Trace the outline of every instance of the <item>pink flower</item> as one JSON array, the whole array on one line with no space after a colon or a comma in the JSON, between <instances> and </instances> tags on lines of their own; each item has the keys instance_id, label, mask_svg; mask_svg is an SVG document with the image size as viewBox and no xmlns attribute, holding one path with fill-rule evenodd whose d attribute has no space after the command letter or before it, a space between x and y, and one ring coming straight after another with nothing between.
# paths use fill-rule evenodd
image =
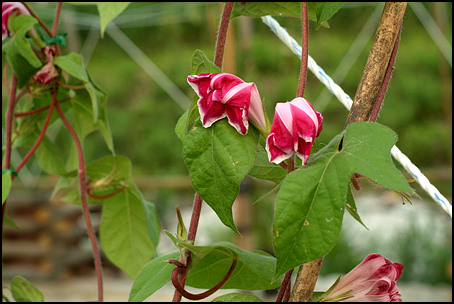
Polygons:
<instances>
[{"instance_id":1,"label":"pink flower","mask_svg":"<svg viewBox=\"0 0 454 304\"><path fill-rule=\"evenodd\" d=\"M323 297L322 301L334 301L367 302L401 302L402 300L397 287L396 282L402 274L403 265L397 263L393 263L379 254L369 254L364 260L347 274L339 280L337 284L328 294Z\"/></svg>"},{"instance_id":2,"label":"pink flower","mask_svg":"<svg viewBox=\"0 0 454 304\"><path fill-rule=\"evenodd\" d=\"M8 20L11 15L16 11L18 16L19 15L23 14L30 15L28 11L22 3L18 2L2 2L2 40L3 40L8 36L10 35L10 32L8 28Z\"/></svg>"},{"instance_id":3,"label":"pink flower","mask_svg":"<svg viewBox=\"0 0 454 304\"><path fill-rule=\"evenodd\" d=\"M250 117L252 123L260 130L264 132L267 130L267 125L262 104L258 90L254 83L247 83L236 76L226 73L203 73L198 75L190 75L187 79L188 82L200 98L197 103L203 126L206 128L210 127L213 123L227 116L229 124L233 126L240 134L245 135L248 131L248 121Z\"/></svg>"},{"instance_id":4,"label":"pink flower","mask_svg":"<svg viewBox=\"0 0 454 304\"><path fill-rule=\"evenodd\" d=\"M266 148L268 155L269 161L278 164L289 157L295 152L303 161L303 165L306 164L313 144L316 137L318 137L322 129L322 124L323 118L320 113L315 112L311 104L305 98L297 97L290 102L282 103L277 103L274 117L270 133L266 140Z\"/></svg>"},{"instance_id":5,"label":"pink flower","mask_svg":"<svg viewBox=\"0 0 454 304\"><path fill-rule=\"evenodd\" d=\"M53 63L53 57L55 53L55 49L45 46L47 47L42 48L41 51L44 55L46 59L47 63L33 76L33 79L38 83L47 84L54 80L55 78L59 76L59 74L55 67Z\"/></svg>"}]
</instances>

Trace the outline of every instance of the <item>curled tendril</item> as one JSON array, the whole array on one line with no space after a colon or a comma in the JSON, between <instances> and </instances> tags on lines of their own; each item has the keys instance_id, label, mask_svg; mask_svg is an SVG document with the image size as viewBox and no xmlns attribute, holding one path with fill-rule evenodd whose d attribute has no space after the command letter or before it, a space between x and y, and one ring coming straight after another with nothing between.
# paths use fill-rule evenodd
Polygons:
<instances>
[{"instance_id":1,"label":"curled tendril","mask_svg":"<svg viewBox=\"0 0 454 304\"><path fill-rule=\"evenodd\" d=\"M172 282L174 286L181 295L188 299L193 300L199 300L207 297L211 295L222 287L227 281L233 272L236 266L237 262L237 257L233 261L231 266L228 272L220 282L210 289L202 293L198 294L194 294L190 293L183 288L180 283L178 277L180 271L185 270L186 267L179 267L175 268L172 272ZM175 262L171 264L176 264Z\"/></svg>"}]
</instances>

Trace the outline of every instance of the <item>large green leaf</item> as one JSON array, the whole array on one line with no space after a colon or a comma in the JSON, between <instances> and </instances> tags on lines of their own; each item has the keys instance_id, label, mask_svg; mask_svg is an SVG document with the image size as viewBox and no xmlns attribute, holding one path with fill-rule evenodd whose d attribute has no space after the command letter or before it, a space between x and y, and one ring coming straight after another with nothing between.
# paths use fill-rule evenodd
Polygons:
<instances>
[{"instance_id":1,"label":"large green leaf","mask_svg":"<svg viewBox=\"0 0 454 304\"><path fill-rule=\"evenodd\" d=\"M83 62L82 56L76 53L72 52L70 54L63 56L59 56L54 58L54 64L62 69L72 76L84 82L88 82L88 76L85 68Z\"/></svg>"},{"instance_id":2,"label":"large green leaf","mask_svg":"<svg viewBox=\"0 0 454 304\"><path fill-rule=\"evenodd\" d=\"M4 173L2 173L2 206L8 196L10 191L12 182L11 179L11 173L12 172L8 171Z\"/></svg>"},{"instance_id":3,"label":"large green leaf","mask_svg":"<svg viewBox=\"0 0 454 304\"><path fill-rule=\"evenodd\" d=\"M260 298L252 294L240 293L230 293L215 298L210 302L264 302Z\"/></svg>"},{"instance_id":4,"label":"large green leaf","mask_svg":"<svg viewBox=\"0 0 454 304\"><path fill-rule=\"evenodd\" d=\"M357 122L349 125L345 131L335 137L329 144L313 156L306 166L289 174L284 180L276 201L276 210L273 225L273 244L277 258L276 277L294 267L321 257L327 254L336 243L341 227L347 195L347 190L352 174L359 173L388 188L405 193L415 194L413 190L391 160L390 151L398 136L390 129L377 123L367 122Z\"/></svg>"},{"instance_id":5,"label":"large green leaf","mask_svg":"<svg viewBox=\"0 0 454 304\"><path fill-rule=\"evenodd\" d=\"M264 252L258 251L246 251L229 242L220 242L210 246L195 246L178 240L170 234L166 232L168 236L172 239L174 243L179 244L188 249L192 252L192 259L190 271L188 272L187 285L192 287L209 289L219 282L226 274L231 266L234 259L237 259L237 264L233 272L228 280L222 287L224 289L232 289L263 290L276 288L281 284L283 277L273 280L274 272L274 268L276 264L276 259L272 256Z\"/></svg>"},{"instance_id":6,"label":"large green leaf","mask_svg":"<svg viewBox=\"0 0 454 304\"><path fill-rule=\"evenodd\" d=\"M87 165L87 177L102 186L92 193L99 196L109 194L123 186L123 190L113 196L100 200L89 200L98 203L103 203L100 231L100 236L102 248L108 258L134 279L140 270L155 254L156 243L159 239L159 229L154 208L143 206L151 203L144 200L137 187L132 181L130 160L123 156L107 156ZM146 225L149 220L153 230Z\"/></svg>"},{"instance_id":7,"label":"large green leaf","mask_svg":"<svg viewBox=\"0 0 454 304\"><path fill-rule=\"evenodd\" d=\"M249 172L248 175L261 179L268 180L272 181L278 184L282 181L287 174L287 171L279 165L269 162L268 156L266 151L261 147L256 156L253 166Z\"/></svg>"},{"instance_id":8,"label":"large green leaf","mask_svg":"<svg viewBox=\"0 0 454 304\"><path fill-rule=\"evenodd\" d=\"M317 29L319 28L324 21L326 21L339 11L339 9L343 6L344 2L318 2L317 5L316 9L317 25Z\"/></svg>"},{"instance_id":9,"label":"large green leaf","mask_svg":"<svg viewBox=\"0 0 454 304\"><path fill-rule=\"evenodd\" d=\"M174 251L174 252L161 256L155 258L151 260L141 269L134 282L129 295L129 302L141 302L165 285L171 278L171 274L176 265L163 262L172 259L179 259L180 255L180 251Z\"/></svg>"},{"instance_id":10,"label":"large green leaf","mask_svg":"<svg viewBox=\"0 0 454 304\"><path fill-rule=\"evenodd\" d=\"M108 24L115 18L125 10L130 3L131 2L97 2L97 6L100 18L100 23L101 37L103 37L104 32Z\"/></svg>"},{"instance_id":11,"label":"large green leaf","mask_svg":"<svg viewBox=\"0 0 454 304\"><path fill-rule=\"evenodd\" d=\"M209 206L213 209L224 224L236 232L238 232L233 221L232 210L232 206L238 194L240 184L243 179L253 164L256 156L258 139L258 132L250 125L248 133L244 136L240 134L228 123L226 119L222 119L209 128L204 128L199 120L184 139L183 156L191 177L191 182L194 187Z\"/></svg>"},{"instance_id":12,"label":"large green leaf","mask_svg":"<svg viewBox=\"0 0 454 304\"><path fill-rule=\"evenodd\" d=\"M16 302L44 302L44 296L40 290L38 289L26 279L20 276L13 277L11 284L11 292L13 297Z\"/></svg>"},{"instance_id":13,"label":"large green leaf","mask_svg":"<svg viewBox=\"0 0 454 304\"><path fill-rule=\"evenodd\" d=\"M256 17L260 17L268 15L277 16L286 16L297 17L301 19L301 2L247 2L244 4L239 3L241 2L236 2L233 9L231 19L240 16ZM317 2L308 2L308 19L315 21L317 20L316 10L317 10ZM329 28L329 24L325 21L321 22L322 26Z\"/></svg>"}]
</instances>

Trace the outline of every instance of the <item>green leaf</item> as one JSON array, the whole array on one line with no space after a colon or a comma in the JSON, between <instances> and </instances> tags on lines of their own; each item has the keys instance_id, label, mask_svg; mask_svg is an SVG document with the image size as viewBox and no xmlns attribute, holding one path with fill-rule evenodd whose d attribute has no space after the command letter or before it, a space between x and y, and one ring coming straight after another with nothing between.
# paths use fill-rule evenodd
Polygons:
<instances>
[{"instance_id":1,"label":"green leaf","mask_svg":"<svg viewBox=\"0 0 454 304\"><path fill-rule=\"evenodd\" d=\"M356 220L363 226L368 230L367 226L363 223L358 213L355 201L350 188L349 186L347 194L347 198L346 205L345 205L347 210L354 219Z\"/></svg>"},{"instance_id":2,"label":"green leaf","mask_svg":"<svg viewBox=\"0 0 454 304\"><path fill-rule=\"evenodd\" d=\"M28 30L30 30L37 22L36 18L26 15L17 16L14 14L9 17L8 26L14 35L8 39L5 44L2 44L2 51L5 55L7 60L10 64L17 78L17 82L18 88L22 88L33 75L41 68L42 64L38 57L34 53L30 44L25 36Z\"/></svg>"},{"instance_id":3,"label":"green leaf","mask_svg":"<svg viewBox=\"0 0 454 304\"><path fill-rule=\"evenodd\" d=\"M175 132L178 138L183 142L184 142L184 138L186 137L186 128L188 117L188 111L190 110L186 110L178 120L176 125L175 128Z\"/></svg>"},{"instance_id":4,"label":"green leaf","mask_svg":"<svg viewBox=\"0 0 454 304\"><path fill-rule=\"evenodd\" d=\"M38 163L41 169L50 174L62 175L66 175L66 172L63 160L61 156L56 148L55 144L49 139L46 134L35 152L35 155L38 161Z\"/></svg>"},{"instance_id":5,"label":"green leaf","mask_svg":"<svg viewBox=\"0 0 454 304\"><path fill-rule=\"evenodd\" d=\"M159 229L156 229L157 215L153 214L154 208L147 207L147 213L144 209L144 204L152 204L144 200L137 187L132 181L130 160L125 156L107 156L100 159L87 165L87 177L100 185L104 183L104 190L101 186L99 192L91 192L97 195L105 195L119 189L120 187L125 186L123 190L113 196L100 200L95 200L91 199L92 202L103 203L103 207L101 219L100 233L101 245L106 256L116 265L126 272L130 277L135 278L140 270L156 253L155 249L158 243L152 243L159 240ZM148 228L146 221L151 221Z\"/></svg>"},{"instance_id":6,"label":"green leaf","mask_svg":"<svg viewBox=\"0 0 454 304\"><path fill-rule=\"evenodd\" d=\"M186 137L184 141L183 156L191 177L191 182L194 187L209 206L213 209L224 224L233 230L238 233L233 220L232 211L232 206L239 192L239 186L244 177L254 163L257 148L258 138L258 132L252 127L250 127L248 133L244 136L239 133L224 119L217 122L210 128L204 128L199 120Z\"/></svg>"},{"instance_id":7,"label":"green leaf","mask_svg":"<svg viewBox=\"0 0 454 304\"><path fill-rule=\"evenodd\" d=\"M191 268L188 273L187 282L188 286L207 289L211 288L225 276L231 266L234 259L237 259L237 264L232 274L228 280L221 288L226 289L238 289L257 290L272 289L277 287L282 283L282 276L275 281L273 279L274 269L276 261L274 257L264 252L258 251L246 251L228 242L220 242L210 246L195 246L178 240L168 232L166 232L173 242L191 250L192 256Z\"/></svg>"},{"instance_id":8,"label":"green leaf","mask_svg":"<svg viewBox=\"0 0 454 304\"><path fill-rule=\"evenodd\" d=\"M234 5L231 17L231 19L240 16L256 17L260 17L269 15L276 16L284 16L297 17L301 19L301 2L247 2L243 5L237 1ZM317 20L316 12L317 6L317 2L308 2L308 19L315 21ZM323 27L329 28L327 21L321 23Z\"/></svg>"},{"instance_id":9,"label":"green leaf","mask_svg":"<svg viewBox=\"0 0 454 304\"><path fill-rule=\"evenodd\" d=\"M97 6L100 18L100 22L101 36L102 38L108 24L115 18L125 10L130 3L131 2L97 2Z\"/></svg>"},{"instance_id":10,"label":"green leaf","mask_svg":"<svg viewBox=\"0 0 454 304\"><path fill-rule=\"evenodd\" d=\"M41 291L38 289L26 279L20 276L13 277L11 284L11 290L12 296L16 302L44 302L44 297Z\"/></svg>"},{"instance_id":11,"label":"green leaf","mask_svg":"<svg viewBox=\"0 0 454 304\"><path fill-rule=\"evenodd\" d=\"M10 191L12 182L11 179L11 172L10 171L3 173L2 174L2 206L8 196Z\"/></svg>"},{"instance_id":12,"label":"green leaf","mask_svg":"<svg viewBox=\"0 0 454 304\"><path fill-rule=\"evenodd\" d=\"M349 125L346 130L335 137L329 144L313 156L306 166L289 174L284 180L276 201L276 210L273 225L273 243L277 259L276 277L282 274L288 270L301 264L306 263L326 255L335 244L339 234L343 218L345 204L347 199L347 190L352 174L357 173L363 174L381 185L401 192L414 194L413 190L391 160L390 150L397 140L397 135L390 129L377 123L365 122L357 122Z\"/></svg>"},{"instance_id":13,"label":"green leaf","mask_svg":"<svg viewBox=\"0 0 454 304\"><path fill-rule=\"evenodd\" d=\"M211 302L263 302L263 300L256 296L252 294L240 293L230 293L218 297L212 300Z\"/></svg>"},{"instance_id":14,"label":"green leaf","mask_svg":"<svg viewBox=\"0 0 454 304\"><path fill-rule=\"evenodd\" d=\"M192 73L193 75L197 75L203 73L221 73L221 71L213 62L209 60L206 56L201 50L197 49L193 55L192 60Z\"/></svg>"},{"instance_id":15,"label":"green leaf","mask_svg":"<svg viewBox=\"0 0 454 304\"><path fill-rule=\"evenodd\" d=\"M162 256L156 257L145 264L138 274L134 282L130 292L128 302L141 302L165 285L167 282L171 280L171 274L176 265L163 262L172 259L179 259L180 255L180 251L176 251Z\"/></svg>"},{"instance_id":16,"label":"green leaf","mask_svg":"<svg viewBox=\"0 0 454 304\"><path fill-rule=\"evenodd\" d=\"M333 15L337 13L339 9L343 6L344 2L317 2L316 10L317 24L317 29L320 27L322 23L330 19Z\"/></svg>"},{"instance_id":17,"label":"green leaf","mask_svg":"<svg viewBox=\"0 0 454 304\"><path fill-rule=\"evenodd\" d=\"M269 162L268 156L266 151L261 147L260 150L257 154L253 166L249 172L248 175L261 179L268 180L272 181L278 184L284 179L287 174L287 171L279 165Z\"/></svg>"},{"instance_id":18,"label":"green leaf","mask_svg":"<svg viewBox=\"0 0 454 304\"><path fill-rule=\"evenodd\" d=\"M62 69L72 76L84 82L88 82L88 76L85 68L83 62L82 56L76 53L72 52L70 54L63 56L58 56L54 58L54 64Z\"/></svg>"}]
</instances>

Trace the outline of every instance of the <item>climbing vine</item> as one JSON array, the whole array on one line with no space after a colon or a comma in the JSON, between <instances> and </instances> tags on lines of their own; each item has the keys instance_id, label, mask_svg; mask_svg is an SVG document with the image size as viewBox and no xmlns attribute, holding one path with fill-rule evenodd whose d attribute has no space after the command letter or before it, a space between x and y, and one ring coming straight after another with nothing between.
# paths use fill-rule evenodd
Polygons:
<instances>
[{"instance_id":1,"label":"climbing vine","mask_svg":"<svg viewBox=\"0 0 454 304\"><path fill-rule=\"evenodd\" d=\"M359 178L367 178L406 197L416 194L390 159L390 151L398 137L390 128L375 122L387 86L397 50L403 14L406 5L386 4L381 24L392 32L387 45L375 45L385 66L373 88L362 89L360 85L344 129L320 150L311 154L312 146L323 129L323 116L305 99L309 43L308 22L315 22L317 27L327 26L329 20L344 3L314 2L309 3L253 2L225 3L219 25L213 61L200 50L194 50L191 75L181 75L195 91L193 102L177 123L174 131L183 144L182 154L195 191L192 217L188 229L177 207L178 227L176 232L165 232L176 247L175 251L157 256L156 249L161 229L153 203L147 201L133 181L130 159L116 154L106 113L106 94L91 77L80 54L60 52L67 34L59 31L61 9L63 4L58 2L51 30L26 3L2 2L2 52L6 61L3 73L3 81L9 97L6 115L2 181L3 225L14 222L7 216L8 196L12 182L33 154L44 172L61 176L53 192L60 194L65 202L81 205L88 234L91 243L97 278L98 301L103 301L103 281L99 245L110 260L134 280L129 301L143 301L170 281L175 287L173 301L181 301L182 297L199 301L223 288L250 290L281 289L276 301L343 300L366 295L378 296L374 280L366 290L356 290L353 283L344 288L342 277L323 295L312 293L323 258L335 245L339 235L345 211L361 222L350 188L360 188ZM295 79L295 96L288 96L288 102L276 104L273 120L266 112L260 93L261 83L223 72L224 47L230 20L238 16L259 17L268 15L291 16L302 24L302 59L299 79ZM247 175L274 182L278 191L272 228L273 255L260 251L247 251L226 241L206 246L197 246L196 238L202 205L208 205L234 234L240 234L232 216L232 208L242 182ZM391 281L380 295L388 300L401 299L395 284L402 271L402 266L377 255L369 255L357 268L366 264L379 271ZM87 136L98 130L111 154L87 163L84 156L84 142ZM43 295L26 279L17 276L11 284L14 300L44 300ZM100 17L102 35L111 20L127 8L128 3L96 3ZM69 148L47 136L49 127L57 122L64 125L72 142ZM99 240L95 236L88 204L103 204ZM219 297L218 301L262 301L258 297L247 294L235 293ZM11 165L11 149L25 146L30 150L16 167ZM371 58L360 84L366 83L376 60ZM300 269L293 290L290 278L294 268ZM197 294L186 291L185 285L207 290ZM304 272L308 268L315 267L316 271ZM364 114L365 104L371 109Z\"/></svg>"}]
</instances>

